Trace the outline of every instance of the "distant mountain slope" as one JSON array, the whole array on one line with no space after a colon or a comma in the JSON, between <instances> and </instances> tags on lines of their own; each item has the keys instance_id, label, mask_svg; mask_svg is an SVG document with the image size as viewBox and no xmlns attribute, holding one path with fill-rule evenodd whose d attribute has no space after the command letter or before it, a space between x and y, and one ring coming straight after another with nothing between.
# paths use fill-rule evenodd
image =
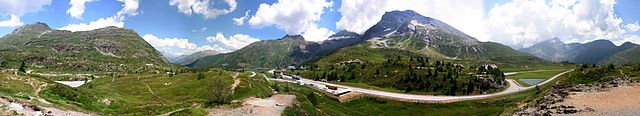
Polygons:
<instances>
[{"instance_id":1,"label":"distant mountain slope","mask_svg":"<svg viewBox=\"0 0 640 116\"><path fill-rule=\"evenodd\" d=\"M176 63L182 65L187 65L197 61L199 59L203 57L215 55L220 53L219 51L209 50L204 50L206 51L202 51L196 52L194 53L183 57L174 63Z\"/></svg>"},{"instance_id":2,"label":"distant mountain slope","mask_svg":"<svg viewBox=\"0 0 640 116\"><path fill-rule=\"evenodd\" d=\"M563 42L558 38L553 38L553 39L541 42L537 44L535 44L528 48L524 48L519 50L519 51L529 53L533 55L537 56L541 58L556 62L565 61L571 57L575 57L573 56L569 56L570 49L568 45Z\"/></svg>"},{"instance_id":3,"label":"distant mountain slope","mask_svg":"<svg viewBox=\"0 0 640 116\"><path fill-rule=\"evenodd\" d=\"M320 43L305 41L303 37L299 35L288 35L276 40L266 40L255 42L236 51L229 53L213 55L204 57L186 66L192 67L223 67L228 69L245 68L272 68L290 65L298 65L302 63L328 54L336 49L351 45L362 41L360 35L350 32L343 31L331 36L330 39Z\"/></svg>"},{"instance_id":4,"label":"distant mountain slope","mask_svg":"<svg viewBox=\"0 0 640 116\"><path fill-rule=\"evenodd\" d=\"M82 31L74 32L50 29L47 24L39 23L29 24L19 28L1 38L0 39L0 61L5 63L0 67L11 68L17 68L20 62L24 61L31 69L47 71L102 71L106 72L121 71L133 71L138 68L147 64L153 64L157 66L168 66L168 62L161 54L145 41L133 30L114 27L107 27L89 31Z\"/></svg>"},{"instance_id":5,"label":"distant mountain slope","mask_svg":"<svg viewBox=\"0 0 640 116\"><path fill-rule=\"evenodd\" d=\"M614 45L611 41L607 40L597 40L583 44L576 43L566 44L562 42L557 38L552 39L538 43L530 47L521 49L518 51L526 52L545 59L558 62L563 61L567 61L577 63L595 64L604 63L623 63L626 61L630 61L639 58L628 57L633 55L633 50L628 50L639 45L627 42L620 46ZM614 56L614 54L616 58L609 58Z\"/></svg>"},{"instance_id":6,"label":"distant mountain slope","mask_svg":"<svg viewBox=\"0 0 640 116\"><path fill-rule=\"evenodd\" d=\"M627 46L636 45L633 47L620 52L614 54L599 62L602 64L614 64L633 63L640 63L640 46L630 43L626 43L622 45L622 46L626 46L624 45L627 44Z\"/></svg>"}]
</instances>

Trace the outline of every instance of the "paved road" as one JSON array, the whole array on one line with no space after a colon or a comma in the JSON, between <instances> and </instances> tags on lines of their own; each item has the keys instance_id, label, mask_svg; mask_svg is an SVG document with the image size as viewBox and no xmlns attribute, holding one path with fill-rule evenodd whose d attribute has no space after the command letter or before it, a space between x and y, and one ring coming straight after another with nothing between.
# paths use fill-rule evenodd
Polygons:
<instances>
[{"instance_id":1,"label":"paved road","mask_svg":"<svg viewBox=\"0 0 640 116\"><path fill-rule=\"evenodd\" d=\"M464 96L444 96L422 95L406 94L389 92L374 90L360 88L341 85L328 83L324 82L309 80L310 79L301 78L302 82L308 83L326 85L336 86L342 88L351 89L352 91L371 95L379 97L388 98L398 99L406 101L423 102L449 102L469 100L480 99L495 97L507 94L519 92L534 88L535 85L527 87L523 87L518 85L514 80L510 79L506 79L510 86L506 90L496 93L480 95ZM560 76L569 72L575 70L573 69L560 73L536 85L542 85L550 82ZM508 73L511 74L517 74L515 73Z\"/></svg>"},{"instance_id":2,"label":"paved road","mask_svg":"<svg viewBox=\"0 0 640 116\"><path fill-rule=\"evenodd\" d=\"M256 73L252 71L250 72L253 74L248 77L252 77L256 76Z\"/></svg>"}]
</instances>

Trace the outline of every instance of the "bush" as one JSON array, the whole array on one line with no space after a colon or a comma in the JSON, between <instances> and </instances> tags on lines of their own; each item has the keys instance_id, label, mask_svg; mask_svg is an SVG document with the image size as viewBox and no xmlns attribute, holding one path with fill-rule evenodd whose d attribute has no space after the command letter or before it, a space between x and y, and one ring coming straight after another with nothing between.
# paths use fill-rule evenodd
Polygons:
<instances>
[{"instance_id":1,"label":"bush","mask_svg":"<svg viewBox=\"0 0 640 116\"><path fill-rule=\"evenodd\" d=\"M224 80L224 77L213 77L215 78L211 81L209 94L208 99L209 97L209 102L211 105L224 104L228 103L231 101L230 96L232 94L231 87L230 89L231 84Z\"/></svg>"},{"instance_id":2,"label":"bush","mask_svg":"<svg viewBox=\"0 0 640 116\"><path fill-rule=\"evenodd\" d=\"M18 70L19 71L25 73L26 73L25 65L24 61L22 61Z\"/></svg>"},{"instance_id":3,"label":"bush","mask_svg":"<svg viewBox=\"0 0 640 116\"><path fill-rule=\"evenodd\" d=\"M305 94L305 95L310 102L313 106L317 106L318 102L318 100L314 92L309 92Z\"/></svg>"},{"instance_id":4,"label":"bush","mask_svg":"<svg viewBox=\"0 0 640 116\"><path fill-rule=\"evenodd\" d=\"M201 72L199 74L198 72L197 79L198 80L200 80L205 78L204 74Z\"/></svg>"}]
</instances>

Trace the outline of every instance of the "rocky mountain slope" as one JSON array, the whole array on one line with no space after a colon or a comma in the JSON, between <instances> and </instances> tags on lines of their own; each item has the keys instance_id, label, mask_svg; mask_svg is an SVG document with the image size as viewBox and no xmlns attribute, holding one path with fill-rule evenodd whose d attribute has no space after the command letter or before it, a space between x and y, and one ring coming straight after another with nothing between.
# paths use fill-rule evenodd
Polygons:
<instances>
[{"instance_id":1,"label":"rocky mountain slope","mask_svg":"<svg viewBox=\"0 0 640 116\"><path fill-rule=\"evenodd\" d=\"M639 51L636 49L631 49L637 47L639 45L628 42L621 45L617 46L608 40L597 40L583 44L578 43L574 43L566 44L558 39L559 38L555 38L550 40L544 41L527 48L520 49L519 51L525 52L549 60L558 62L562 61L566 61L578 63L596 64L611 63L616 63L618 64L628 62L638 61L640 58L634 57Z\"/></svg>"},{"instance_id":2,"label":"rocky mountain slope","mask_svg":"<svg viewBox=\"0 0 640 116\"><path fill-rule=\"evenodd\" d=\"M366 39L372 44L371 48L393 48L407 50L437 58L472 60L489 60L500 57L513 56L528 56L501 44L489 42L481 42L470 36L439 20L421 15L414 11L407 10L405 11L392 11L384 14L380 22L379 22L365 32L364 37Z\"/></svg>"},{"instance_id":3,"label":"rocky mountain slope","mask_svg":"<svg viewBox=\"0 0 640 116\"><path fill-rule=\"evenodd\" d=\"M133 71L148 64L158 66L169 66L167 60L156 50L131 29L127 29L114 27L107 27L89 31L70 32L70 31L52 29L46 24L38 22L39 23L29 24L16 29L12 32L0 38L0 68L18 68L23 61L29 69L41 71L98 71L105 72L128 71Z\"/></svg>"}]
</instances>

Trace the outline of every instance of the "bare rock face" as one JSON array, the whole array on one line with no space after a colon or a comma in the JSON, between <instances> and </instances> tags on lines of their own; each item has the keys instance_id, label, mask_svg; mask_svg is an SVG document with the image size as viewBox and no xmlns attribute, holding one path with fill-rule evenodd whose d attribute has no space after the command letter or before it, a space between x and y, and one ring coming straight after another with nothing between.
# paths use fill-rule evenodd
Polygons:
<instances>
[{"instance_id":1,"label":"bare rock face","mask_svg":"<svg viewBox=\"0 0 640 116\"><path fill-rule=\"evenodd\" d=\"M542 99L537 102L536 107L531 107L525 108L520 111L513 114L513 115L522 116L534 115L537 116L548 116L554 114L572 114L580 112L591 112L595 111L594 109L589 107L579 108L575 106L563 104L556 104L562 102L569 96L571 92L586 92L605 91L609 88L623 86L629 86L633 85L639 82L625 78L620 77L618 78L612 78L608 80L601 81L597 83L589 84L563 85L555 85L552 90L546 93L545 94Z\"/></svg>"}]
</instances>

